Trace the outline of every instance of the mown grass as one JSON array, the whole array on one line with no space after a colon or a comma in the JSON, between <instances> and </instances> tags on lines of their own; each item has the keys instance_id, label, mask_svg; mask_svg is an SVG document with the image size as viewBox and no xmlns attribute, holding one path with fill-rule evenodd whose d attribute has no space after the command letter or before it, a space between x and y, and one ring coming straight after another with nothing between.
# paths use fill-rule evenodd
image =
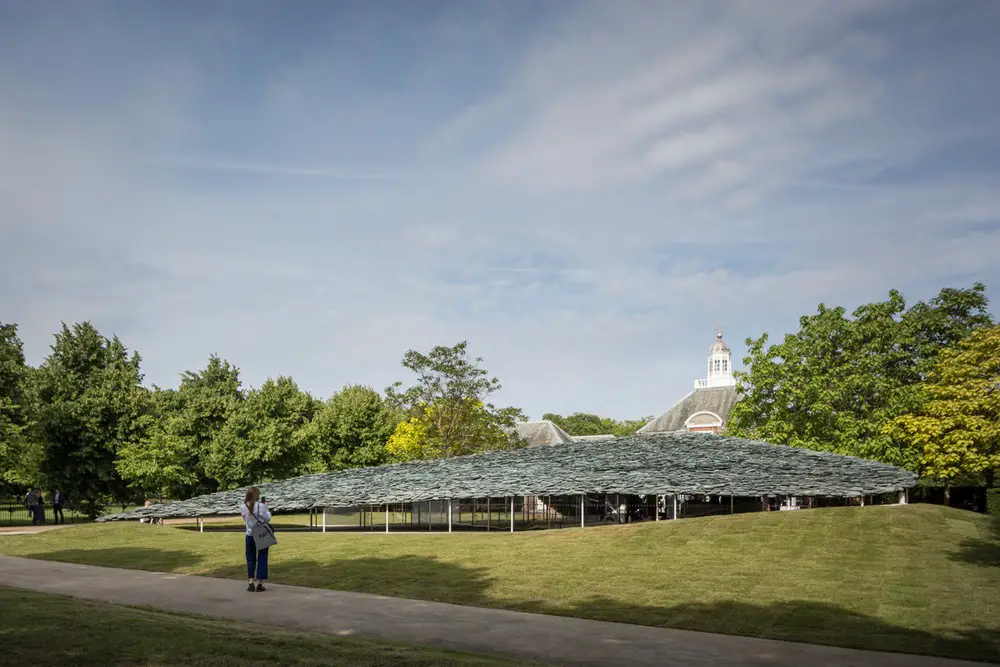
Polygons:
<instances>
[{"instance_id":1,"label":"mown grass","mask_svg":"<svg viewBox=\"0 0 1000 667\"><path fill-rule=\"evenodd\" d=\"M0 663L13 665L95 667L133 666L240 667L257 665L363 667L429 667L441 665L452 667L506 667L519 663L429 648L415 647L368 639L331 637L319 634L277 630L259 625L86 601L0 587Z\"/></svg>"},{"instance_id":2,"label":"mown grass","mask_svg":"<svg viewBox=\"0 0 1000 667\"><path fill-rule=\"evenodd\" d=\"M990 517L935 505L840 508L713 517L633 525L523 533L386 534L282 533L270 559L273 582L633 623L873 649L941 655L1000 662L1000 523ZM243 577L243 537L238 533L203 533L131 523L72 527L37 535L0 538L0 553L99 565L238 578Z\"/></svg>"}]
</instances>

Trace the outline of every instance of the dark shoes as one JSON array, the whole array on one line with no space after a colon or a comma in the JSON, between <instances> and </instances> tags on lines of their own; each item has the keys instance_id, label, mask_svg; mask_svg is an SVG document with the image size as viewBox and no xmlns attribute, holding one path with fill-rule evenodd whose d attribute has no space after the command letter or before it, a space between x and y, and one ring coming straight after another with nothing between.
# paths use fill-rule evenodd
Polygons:
<instances>
[{"instance_id":1,"label":"dark shoes","mask_svg":"<svg viewBox=\"0 0 1000 667\"><path fill-rule=\"evenodd\" d=\"M255 586L252 582L248 584L248 589L247 587L248 592L254 592L255 590Z\"/></svg>"},{"instance_id":2,"label":"dark shoes","mask_svg":"<svg viewBox=\"0 0 1000 667\"><path fill-rule=\"evenodd\" d=\"M256 587L256 592L263 592L266 590L262 583L258 583Z\"/></svg>"}]
</instances>

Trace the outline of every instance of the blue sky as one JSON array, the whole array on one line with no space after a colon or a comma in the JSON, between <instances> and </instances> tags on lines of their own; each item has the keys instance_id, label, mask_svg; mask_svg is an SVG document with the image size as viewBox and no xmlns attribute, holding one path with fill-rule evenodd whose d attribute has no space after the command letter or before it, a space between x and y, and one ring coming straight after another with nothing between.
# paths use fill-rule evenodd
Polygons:
<instances>
[{"instance_id":1,"label":"blue sky","mask_svg":"<svg viewBox=\"0 0 1000 667\"><path fill-rule=\"evenodd\" d=\"M739 359L746 336L783 335L821 302L853 307L900 288L911 302L982 279L993 297L1000 279L1000 4L992 0L652 2L18 2L0 0L0 321L19 323L29 359L39 363L61 321L89 320L143 354L147 381L169 387L216 352L239 366L250 385L284 373L322 397L351 382L381 387L408 378L399 361L405 351L466 340L505 387L498 400L529 413L588 411L625 419L663 411L692 387L720 323Z\"/></svg>"}]
</instances>

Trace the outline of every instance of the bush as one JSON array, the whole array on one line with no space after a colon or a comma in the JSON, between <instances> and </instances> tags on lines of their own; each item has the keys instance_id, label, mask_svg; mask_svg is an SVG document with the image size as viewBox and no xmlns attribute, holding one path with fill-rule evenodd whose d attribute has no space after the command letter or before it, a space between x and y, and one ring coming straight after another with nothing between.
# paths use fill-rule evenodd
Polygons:
<instances>
[{"instance_id":1,"label":"bush","mask_svg":"<svg viewBox=\"0 0 1000 667\"><path fill-rule=\"evenodd\" d=\"M994 516L1000 517L1000 488L989 488L987 491L987 514Z\"/></svg>"}]
</instances>

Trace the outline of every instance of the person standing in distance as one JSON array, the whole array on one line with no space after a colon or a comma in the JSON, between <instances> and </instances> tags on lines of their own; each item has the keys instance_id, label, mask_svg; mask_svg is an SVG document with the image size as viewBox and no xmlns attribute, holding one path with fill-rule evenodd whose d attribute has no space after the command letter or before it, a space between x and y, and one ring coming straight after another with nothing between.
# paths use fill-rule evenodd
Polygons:
<instances>
[{"instance_id":1,"label":"person standing in distance","mask_svg":"<svg viewBox=\"0 0 1000 667\"><path fill-rule=\"evenodd\" d=\"M56 489L53 498L53 508L54 520L56 524L65 523L65 519L63 513L63 508L66 498L65 494L60 489Z\"/></svg>"},{"instance_id":2,"label":"person standing in distance","mask_svg":"<svg viewBox=\"0 0 1000 667\"><path fill-rule=\"evenodd\" d=\"M272 516L265 503L260 497L260 490L256 487L250 487L247 491L241 509L241 515L246 524L245 547L248 575L248 591L262 592L266 590L263 583L268 577L268 549L257 550L255 542L251 531L258 521L269 522Z\"/></svg>"}]
</instances>

